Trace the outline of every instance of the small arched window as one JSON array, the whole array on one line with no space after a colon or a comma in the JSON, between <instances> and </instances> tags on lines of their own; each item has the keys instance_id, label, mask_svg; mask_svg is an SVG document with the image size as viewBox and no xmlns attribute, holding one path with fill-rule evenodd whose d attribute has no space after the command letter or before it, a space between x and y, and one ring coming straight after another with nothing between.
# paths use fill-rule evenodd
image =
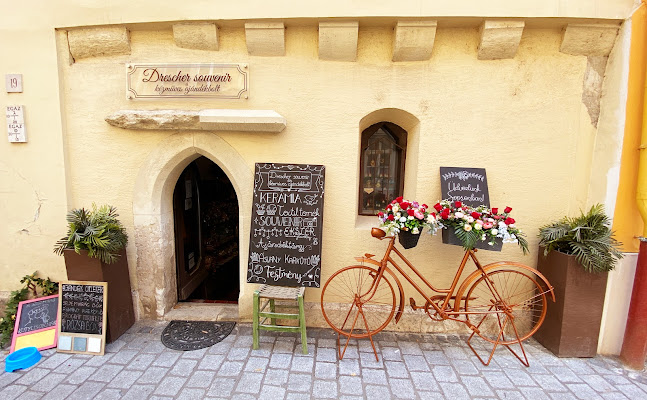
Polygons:
<instances>
[{"instance_id":1,"label":"small arched window","mask_svg":"<svg viewBox=\"0 0 647 400\"><path fill-rule=\"evenodd\" d=\"M404 178L405 157L407 141L407 132L399 126L389 122L379 122L365 129L362 133L361 148L359 210L359 215L375 215L393 199L403 194Z\"/></svg>"}]
</instances>

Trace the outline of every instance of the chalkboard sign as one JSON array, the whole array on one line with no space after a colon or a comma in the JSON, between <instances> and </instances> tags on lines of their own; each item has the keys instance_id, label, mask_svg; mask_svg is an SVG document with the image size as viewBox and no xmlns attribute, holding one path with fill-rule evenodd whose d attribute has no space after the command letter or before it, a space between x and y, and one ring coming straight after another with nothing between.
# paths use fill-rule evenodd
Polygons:
<instances>
[{"instance_id":1,"label":"chalkboard sign","mask_svg":"<svg viewBox=\"0 0 647 400\"><path fill-rule=\"evenodd\" d=\"M440 167L441 192L443 200L459 201L466 205L474 207L482 205L490 207L489 193L487 181L486 170L482 168ZM443 243L462 246L460 240L455 236L454 232L448 229L442 229L442 235ZM486 242L478 241L475 247L481 249L487 250L500 251L502 247L502 243L498 240L493 247Z\"/></svg>"},{"instance_id":2,"label":"chalkboard sign","mask_svg":"<svg viewBox=\"0 0 647 400\"><path fill-rule=\"evenodd\" d=\"M20 302L18 306L11 347L10 351L14 351L26 347L34 346L42 350L56 346L56 332L58 309L58 295L44 297Z\"/></svg>"},{"instance_id":3,"label":"chalkboard sign","mask_svg":"<svg viewBox=\"0 0 647 400\"><path fill-rule=\"evenodd\" d=\"M59 284L59 329L57 351L72 353L103 355L105 347L107 296L107 282L66 281Z\"/></svg>"},{"instance_id":4,"label":"chalkboard sign","mask_svg":"<svg viewBox=\"0 0 647 400\"><path fill-rule=\"evenodd\" d=\"M256 163L255 175L247 282L294 287L303 286L320 287L320 275L325 167L320 165L296 164Z\"/></svg>"},{"instance_id":5,"label":"chalkboard sign","mask_svg":"<svg viewBox=\"0 0 647 400\"><path fill-rule=\"evenodd\" d=\"M61 296L61 332L70 333L79 333L99 335L103 334L104 330L104 320L105 286L100 284L90 283L81 283L75 284L69 283L61 284L60 294Z\"/></svg>"}]
</instances>

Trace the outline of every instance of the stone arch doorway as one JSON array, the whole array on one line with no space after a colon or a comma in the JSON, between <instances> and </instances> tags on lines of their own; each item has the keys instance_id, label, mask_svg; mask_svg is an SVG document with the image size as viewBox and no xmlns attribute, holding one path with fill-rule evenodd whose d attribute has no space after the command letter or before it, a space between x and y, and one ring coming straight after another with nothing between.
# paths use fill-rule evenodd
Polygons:
<instances>
[{"instance_id":1,"label":"stone arch doorway","mask_svg":"<svg viewBox=\"0 0 647 400\"><path fill-rule=\"evenodd\" d=\"M249 226L253 185L253 171L235 149L217 135L205 132L174 134L167 138L154 149L143 162L136 179L133 202L136 255L136 287L141 318L162 318L178 301L175 252L175 237L172 199L175 186L181 174L191 162L203 156L218 165L229 179L236 193L239 211L238 224L239 228L238 239L240 248L239 267L240 284L239 305L239 316L244 317L251 313L251 285L245 284L247 251L249 240Z\"/></svg>"},{"instance_id":2,"label":"stone arch doorway","mask_svg":"<svg viewBox=\"0 0 647 400\"><path fill-rule=\"evenodd\" d=\"M235 191L229 179L221 168L204 156L200 156L189 164L181 174L175 186L173 197L177 289L179 301L216 303L238 303L239 285L238 203Z\"/></svg>"}]
</instances>

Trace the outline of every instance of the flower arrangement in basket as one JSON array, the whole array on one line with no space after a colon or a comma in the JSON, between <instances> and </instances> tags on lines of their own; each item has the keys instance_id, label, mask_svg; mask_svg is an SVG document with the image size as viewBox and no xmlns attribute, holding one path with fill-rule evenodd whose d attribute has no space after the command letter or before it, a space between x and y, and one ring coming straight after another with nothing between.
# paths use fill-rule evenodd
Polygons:
<instances>
[{"instance_id":1,"label":"flower arrangement in basket","mask_svg":"<svg viewBox=\"0 0 647 400\"><path fill-rule=\"evenodd\" d=\"M404 248L410 248L415 246L424 227L428 227L434 234L436 230L436 216L429 213L427 204L421 204L416 201L411 201L398 197L386 206L385 210L378 213L378 217L381 222L381 226L384 227L387 233L393 232L398 234L400 242Z\"/></svg>"},{"instance_id":2,"label":"flower arrangement in basket","mask_svg":"<svg viewBox=\"0 0 647 400\"><path fill-rule=\"evenodd\" d=\"M473 207L464 205L459 201L443 200L433 206L436 212L435 219L438 228L452 229L465 249L472 249L480 241L485 241L492 246L499 240L505 243L517 243L525 255L528 251L528 243L523 232L515 225L516 221L509 215L513 208L507 206L501 214L497 208L490 208L484 205Z\"/></svg>"},{"instance_id":3,"label":"flower arrangement in basket","mask_svg":"<svg viewBox=\"0 0 647 400\"><path fill-rule=\"evenodd\" d=\"M400 242L406 249L416 246L420 234L426 226L431 234L436 234L439 229L452 229L466 250L474 248L478 241L486 241L489 245L493 245L500 240L504 243L517 243L525 254L528 252L528 243L522 231L515 225L516 221L509 215L513 208L507 207L499 214L498 208L489 208L485 206L472 207L464 205L459 201L443 200L434 205L431 212L426 204L421 204L398 197L394 200L382 211L378 213L378 217L387 233L393 232L398 234Z\"/></svg>"}]
</instances>

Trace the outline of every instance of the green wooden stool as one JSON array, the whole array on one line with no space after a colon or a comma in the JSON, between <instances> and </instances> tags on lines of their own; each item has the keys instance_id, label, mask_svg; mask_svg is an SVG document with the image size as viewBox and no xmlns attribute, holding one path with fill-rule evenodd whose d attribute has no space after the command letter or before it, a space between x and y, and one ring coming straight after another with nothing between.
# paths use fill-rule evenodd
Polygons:
<instances>
[{"instance_id":1,"label":"green wooden stool","mask_svg":"<svg viewBox=\"0 0 647 400\"><path fill-rule=\"evenodd\" d=\"M253 307L253 349L259 349L259 330L264 330L286 332L300 332L301 336L302 348L303 354L308 354L307 345L306 329L303 297L305 289L304 287L297 288L277 286L264 285L254 292ZM298 303L295 305L287 305L281 304L282 308L298 309L298 313L276 312L275 304L275 300L294 300ZM276 319L297 319L299 322L298 326L288 326L278 325ZM268 299L261 307L261 299ZM269 304L270 308L269 312L264 311ZM270 319L271 324L267 324L267 319Z\"/></svg>"}]
</instances>

